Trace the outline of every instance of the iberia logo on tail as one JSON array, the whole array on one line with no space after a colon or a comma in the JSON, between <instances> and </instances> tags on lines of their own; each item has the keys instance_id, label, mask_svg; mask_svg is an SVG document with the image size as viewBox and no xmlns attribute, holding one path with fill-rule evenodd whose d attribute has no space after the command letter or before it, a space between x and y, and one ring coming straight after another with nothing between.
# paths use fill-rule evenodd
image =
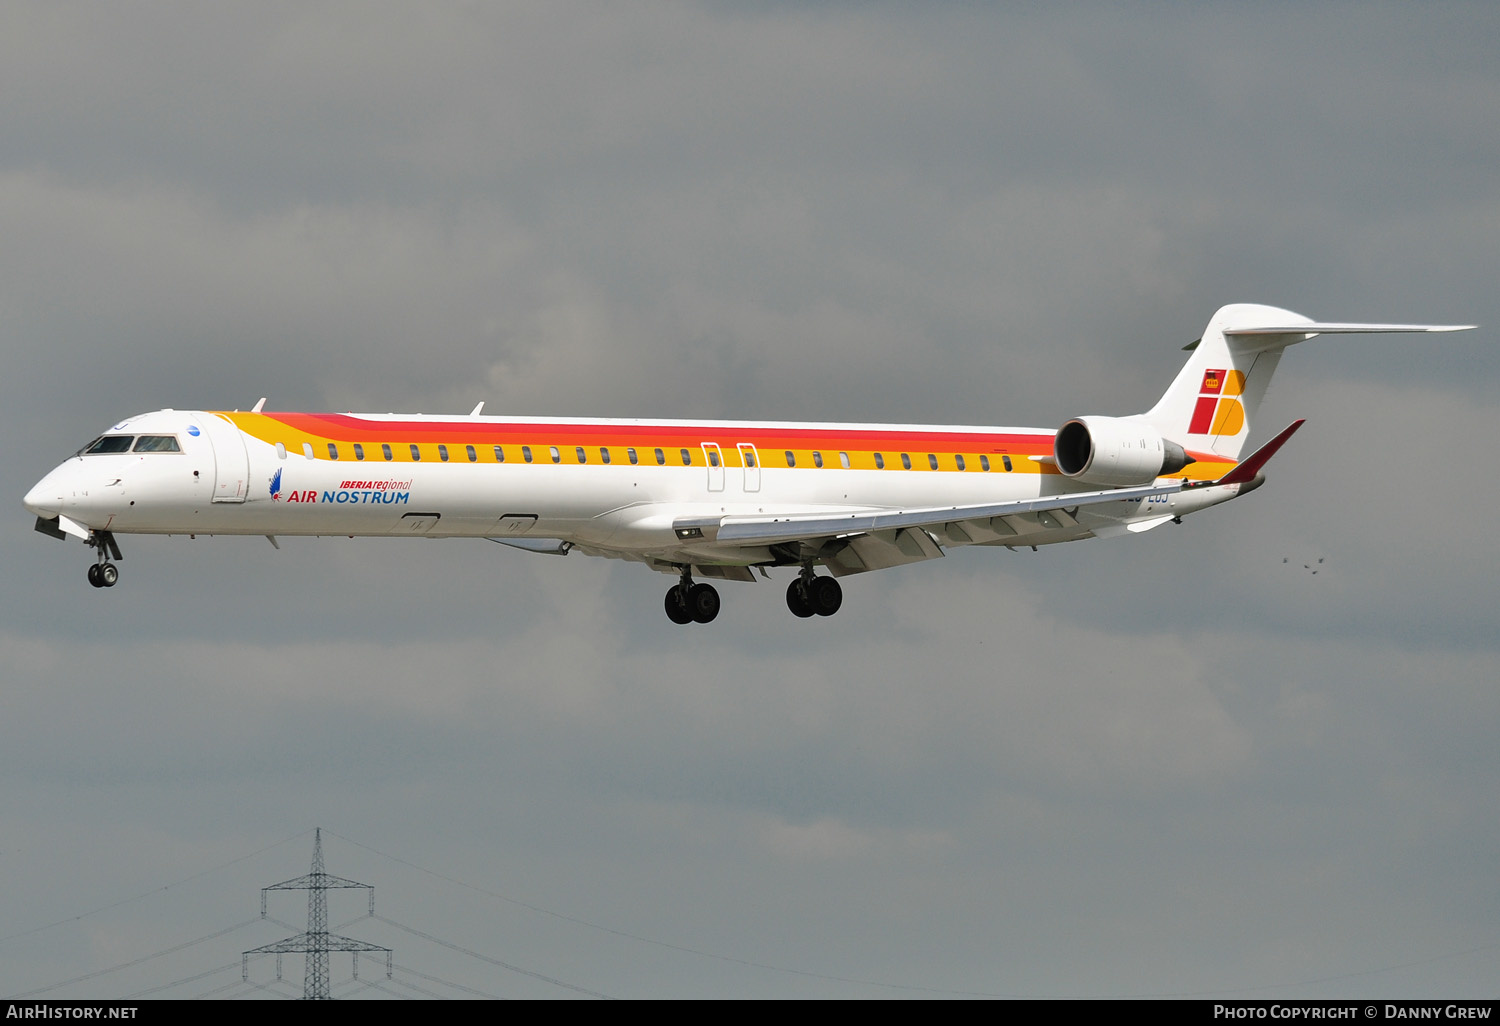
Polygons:
<instances>
[{"instance_id":1,"label":"iberia logo on tail","mask_svg":"<svg viewBox=\"0 0 1500 1026\"><path fill-rule=\"evenodd\" d=\"M1227 372L1223 369L1207 369L1204 373L1199 396L1194 406L1188 430L1190 434L1236 435L1244 424L1243 408L1238 400L1233 398L1217 398L1222 394L1229 396L1238 395L1242 391L1244 376L1240 371Z\"/></svg>"}]
</instances>

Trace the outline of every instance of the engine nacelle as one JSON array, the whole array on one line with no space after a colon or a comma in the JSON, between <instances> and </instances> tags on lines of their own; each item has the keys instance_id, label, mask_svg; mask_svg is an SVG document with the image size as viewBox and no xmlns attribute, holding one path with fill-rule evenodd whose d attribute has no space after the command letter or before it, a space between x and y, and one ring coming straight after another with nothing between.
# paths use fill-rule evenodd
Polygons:
<instances>
[{"instance_id":1,"label":"engine nacelle","mask_svg":"<svg viewBox=\"0 0 1500 1026\"><path fill-rule=\"evenodd\" d=\"M1054 458L1058 469L1067 476L1085 483L1106 486L1123 486L1147 484L1159 476L1175 473L1194 461L1179 444L1164 439L1157 430L1140 420L1105 417L1089 416L1072 419L1057 432L1054 443Z\"/></svg>"}]
</instances>

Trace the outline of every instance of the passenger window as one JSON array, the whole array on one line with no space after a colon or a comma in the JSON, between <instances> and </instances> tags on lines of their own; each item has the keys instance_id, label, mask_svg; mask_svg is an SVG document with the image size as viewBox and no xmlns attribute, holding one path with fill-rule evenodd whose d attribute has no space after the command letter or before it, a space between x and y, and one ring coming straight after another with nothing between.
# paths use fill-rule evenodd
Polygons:
<instances>
[{"instance_id":1,"label":"passenger window","mask_svg":"<svg viewBox=\"0 0 1500 1026\"><path fill-rule=\"evenodd\" d=\"M142 435L138 438L133 448L134 452L177 452L181 451L175 436Z\"/></svg>"},{"instance_id":2,"label":"passenger window","mask_svg":"<svg viewBox=\"0 0 1500 1026\"><path fill-rule=\"evenodd\" d=\"M477 461L477 453L475 447L472 445L466 445L466 454L469 462L473 463Z\"/></svg>"},{"instance_id":3,"label":"passenger window","mask_svg":"<svg viewBox=\"0 0 1500 1026\"><path fill-rule=\"evenodd\" d=\"M575 450L577 461L580 464L586 464L586 456L584 448L578 445Z\"/></svg>"},{"instance_id":4,"label":"passenger window","mask_svg":"<svg viewBox=\"0 0 1500 1026\"><path fill-rule=\"evenodd\" d=\"M849 457L847 452L840 452L840 461L843 468L847 469L851 466Z\"/></svg>"},{"instance_id":5,"label":"passenger window","mask_svg":"<svg viewBox=\"0 0 1500 1026\"><path fill-rule=\"evenodd\" d=\"M786 464L790 468L794 468L796 464L794 453L788 449L785 453Z\"/></svg>"},{"instance_id":6,"label":"passenger window","mask_svg":"<svg viewBox=\"0 0 1500 1026\"><path fill-rule=\"evenodd\" d=\"M334 443L327 443L327 447L329 459L336 461L339 457L337 447Z\"/></svg>"},{"instance_id":7,"label":"passenger window","mask_svg":"<svg viewBox=\"0 0 1500 1026\"><path fill-rule=\"evenodd\" d=\"M556 446L550 446L549 449L551 460L554 464L560 463L560 449Z\"/></svg>"},{"instance_id":8,"label":"passenger window","mask_svg":"<svg viewBox=\"0 0 1500 1026\"><path fill-rule=\"evenodd\" d=\"M449 462L449 454L446 445L440 443L438 447L438 452L441 462Z\"/></svg>"},{"instance_id":9,"label":"passenger window","mask_svg":"<svg viewBox=\"0 0 1500 1026\"><path fill-rule=\"evenodd\" d=\"M685 448L680 450L680 455L682 463L685 467L691 465L691 456L689 450Z\"/></svg>"},{"instance_id":10,"label":"passenger window","mask_svg":"<svg viewBox=\"0 0 1500 1026\"><path fill-rule=\"evenodd\" d=\"M823 464L823 459L820 451L814 451L813 456L813 460L815 468L822 468Z\"/></svg>"},{"instance_id":11,"label":"passenger window","mask_svg":"<svg viewBox=\"0 0 1500 1026\"><path fill-rule=\"evenodd\" d=\"M282 442L277 442L275 445L275 450L279 459L286 460L287 452L285 446Z\"/></svg>"},{"instance_id":12,"label":"passenger window","mask_svg":"<svg viewBox=\"0 0 1500 1026\"><path fill-rule=\"evenodd\" d=\"M720 463L719 453L715 450L708 450L707 454L710 466L714 467L718 467Z\"/></svg>"},{"instance_id":13,"label":"passenger window","mask_svg":"<svg viewBox=\"0 0 1500 1026\"><path fill-rule=\"evenodd\" d=\"M505 458L503 447L499 445L495 445L493 448L495 459L497 463L505 463ZM529 457L527 461L529 462Z\"/></svg>"},{"instance_id":14,"label":"passenger window","mask_svg":"<svg viewBox=\"0 0 1500 1026\"><path fill-rule=\"evenodd\" d=\"M311 460L315 460L312 444L308 442L303 442L303 451L306 459Z\"/></svg>"},{"instance_id":15,"label":"passenger window","mask_svg":"<svg viewBox=\"0 0 1500 1026\"><path fill-rule=\"evenodd\" d=\"M966 467L965 461L963 455L960 454L955 456L955 460L956 466L959 471L964 471Z\"/></svg>"},{"instance_id":16,"label":"passenger window","mask_svg":"<svg viewBox=\"0 0 1500 1026\"><path fill-rule=\"evenodd\" d=\"M756 458L753 450L745 449L741 450L744 461L744 465L748 468L752 468L756 467Z\"/></svg>"},{"instance_id":17,"label":"passenger window","mask_svg":"<svg viewBox=\"0 0 1500 1026\"><path fill-rule=\"evenodd\" d=\"M353 443L353 450L356 461L363 461L365 458L363 447L361 443Z\"/></svg>"},{"instance_id":18,"label":"passenger window","mask_svg":"<svg viewBox=\"0 0 1500 1026\"><path fill-rule=\"evenodd\" d=\"M532 463L533 461L532 452L529 446L522 446L522 452L523 458L526 463Z\"/></svg>"},{"instance_id":19,"label":"passenger window","mask_svg":"<svg viewBox=\"0 0 1500 1026\"><path fill-rule=\"evenodd\" d=\"M664 465L665 461L664 451L660 448L656 448L654 451L655 459L658 465Z\"/></svg>"},{"instance_id":20,"label":"passenger window","mask_svg":"<svg viewBox=\"0 0 1500 1026\"><path fill-rule=\"evenodd\" d=\"M115 436L102 436L88 446L85 451L86 454L109 454L129 452L135 436L119 435Z\"/></svg>"},{"instance_id":21,"label":"passenger window","mask_svg":"<svg viewBox=\"0 0 1500 1026\"><path fill-rule=\"evenodd\" d=\"M383 456L386 461L390 461L394 458L390 444L386 443L382 443L381 445Z\"/></svg>"},{"instance_id":22,"label":"passenger window","mask_svg":"<svg viewBox=\"0 0 1500 1026\"><path fill-rule=\"evenodd\" d=\"M627 453L630 464L634 465L638 465L638 456L635 448L631 447L627 449Z\"/></svg>"},{"instance_id":23,"label":"passenger window","mask_svg":"<svg viewBox=\"0 0 1500 1026\"><path fill-rule=\"evenodd\" d=\"M929 453L928 456L929 465L931 470L937 470L939 465L936 455Z\"/></svg>"},{"instance_id":24,"label":"passenger window","mask_svg":"<svg viewBox=\"0 0 1500 1026\"><path fill-rule=\"evenodd\" d=\"M987 455L981 455L980 458L982 470L986 472L990 471L990 462Z\"/></svg>"},{"instance_id":25,"label":"passenger window","mask_svg":"<svg viewBox=\"0 0 1500 1026\"><path fill-rule=\"evenodd\" d=\"M1002 456L1002 460L1005 471L1009 472L1013 470L1011 458L1007 455Z\"/></svg>"},{"instance_id":26,"label":"passenger window","mask_svg":"<svg viewBox=\"0 0 1500 1026\"><path fill-rule=\"evenodd\" d=\"M901 453L901 459L904 469L910 470L912 466L909 454L905 453Z\"/></svg>"},{"instance_id":27,"label":"passenger window","mask_svg":"<svg viewBox=\"0 0 1500 1026\"><path fill-rule=\"evenodd\" d=\"M884 469L884 462L883 455L878 452L874 454L874 459L877 469Z\"/></svg>"},{"instance_id":28,"label":"passenger window","mask_svg":"<svg viewBox=\"0 0 1500 1026\"><path fill-rule=\"evenodd\" d=\"M409 448L411 460L415 462L420 461L421 457L419 449L416 444L410 444Z\"/></svg>"},{"instance_id":29,"label":"passenger window","mask_svg":"<svg viewBox=\"0 0 1500 1026\"><path fill-rule=\"evenodd\" d=\"M611 457L607 447L601 447L600 452L601 462L605 464L611 464Z\"/></svg>"}]
</instances>

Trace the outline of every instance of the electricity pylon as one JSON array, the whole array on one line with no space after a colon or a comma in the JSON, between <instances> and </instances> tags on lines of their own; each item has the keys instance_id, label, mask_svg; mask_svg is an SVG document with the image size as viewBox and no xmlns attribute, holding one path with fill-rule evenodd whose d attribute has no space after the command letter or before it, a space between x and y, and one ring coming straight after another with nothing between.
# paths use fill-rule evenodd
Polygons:
<instances>
[{"instance_id":1,"label":"electricity pylon","mask_svg":"<svg viewBox=\"0 0 1500 1026\"><path fill-rule=\"evenodd\" d=\"M315 830L315 844L310 874L263 888L261 892L261 917L267 916L267 892L275 890L306 890L308 894L308 925L305 933L242 953L242 979L248 980L248 958L250 954L272 953L276 954L276 974L278 981L282 976L282 953L303 953L305 957L304 999L329 999L329 951L348 951L352 953L354 978L358 977L358 955L360 951L386 953L386 979L392 976L392 949L329 933L326 890L361 888L368 890L370 916L374 914L373 886L325 873L321 845L321 829Z\"/></svg>"}]
</instances>

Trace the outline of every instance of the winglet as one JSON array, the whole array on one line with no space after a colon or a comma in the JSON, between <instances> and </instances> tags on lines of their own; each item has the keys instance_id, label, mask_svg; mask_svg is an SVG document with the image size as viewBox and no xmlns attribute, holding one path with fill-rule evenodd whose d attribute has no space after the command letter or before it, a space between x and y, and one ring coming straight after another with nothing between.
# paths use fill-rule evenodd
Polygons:
<instances>
[{"instance_id":1,"label":"winglet","mask_svg":"<svg viewBox=\"0 0 1500 1026\"><path fill-rule=\"evenodd\" d=\"M1300 419L1291 424L1276 436L1237 465L1228 473L1212 484L1216 485L1244 484L1253 481L1264 465L1302 425L1306 420Z\"/></svg>"}]
</instances>

